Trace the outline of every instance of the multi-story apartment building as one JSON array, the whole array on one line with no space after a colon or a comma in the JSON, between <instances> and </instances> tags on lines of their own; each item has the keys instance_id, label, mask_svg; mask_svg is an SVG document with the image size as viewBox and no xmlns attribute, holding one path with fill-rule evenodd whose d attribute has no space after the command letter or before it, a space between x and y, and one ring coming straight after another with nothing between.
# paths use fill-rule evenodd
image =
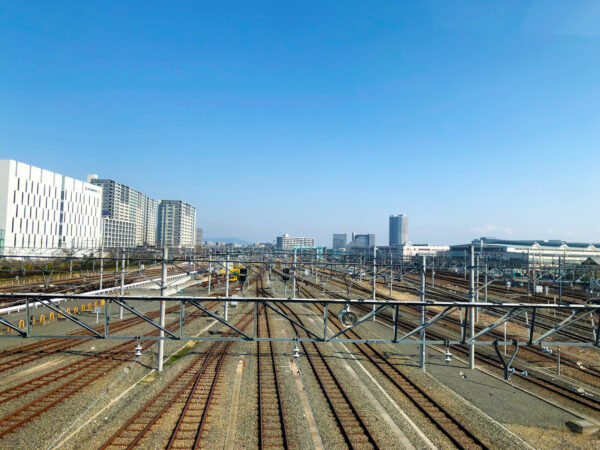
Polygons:
<instances>
[{"instance_id":1,"label":"multi-story apartment building","mask_svg":"<svg viewBox=\"0 0 600 450\"><path fill-rule=\"evenodd\" d=\"M44 251L50 252L54 249L89 249L99 247L101 239L101 188L88 183L13 160L0 160L0 235L4 236L0 248L0 252L4 254L27 255L38 254Z\"/></svg>"},{"instance_id":2,"label":"multi-story apartment building","mask_svg":"<svg viewBox=\"0 0 600 450\"><path fill-rule=\"evenodd\" d=\"M345 233L341 233L337 234L333 234L333 241L332 246L333 250L338 250L346 248L347 242L347 234Z\"/></svg>"},{"instance_id":3,"label":"multi-story apartment building","mask_svg":"<svg viewBox=\"0 0 600 450\"><path fill-rule=\"evenodd\" d=\"M157 240L160 246L164 246L182 248L191 248L195 246L196 211L194 207L184 202L176 200L163 200L159 202L158 213L158 223Z\"/></svg>"},{"instance_id":4,"label":"multi-story apartment building","mask_svg":"<svg viewBox=\"0 0 600 450\"><path fill-rule=\"evenodd\" d=\"M102 188L102 215L104 220L103 229L104 247L111 248L118 247L151 246L156 245L157 210L159 202L130 187L109 179L100 179L95 175L88 175L89 182ZM123 222L130 222L134 227L127 225Z\"/></svg>"},{"instance_id":5,"label":"multi-story apartment building","mask_svg":"<svg viewBox=\"0 0 600 450\"><path fill-rule=\"evenodd\" d=\"M407 244L408 240L408 216L402 214L398 215L390 215L389 220L389 246L398 246Z\"/></svg>"},{"instance_id":6,"label":"multi-story apartment building","mask_svg":"<svg viewBox=\"0 0 600 450\"><path fill-rule=\"evenodd\" d=\"M203 228L196 228L196 230L195 245L199 246L202 245L203 245Z\"/></svg>"},{"instance_id":7,"label":"multi-story apartment building","mask_svg":"<svg viewBox=\"0 0 600 450\"><path fill-rule=\"evenodd\" d=\"M299 237L293 237L285 234L282 236L277 237L276 244L276 248L283 250L289 250L296 246L311 247L315 246L315 238Z\"/></svg>"}]
</instances>

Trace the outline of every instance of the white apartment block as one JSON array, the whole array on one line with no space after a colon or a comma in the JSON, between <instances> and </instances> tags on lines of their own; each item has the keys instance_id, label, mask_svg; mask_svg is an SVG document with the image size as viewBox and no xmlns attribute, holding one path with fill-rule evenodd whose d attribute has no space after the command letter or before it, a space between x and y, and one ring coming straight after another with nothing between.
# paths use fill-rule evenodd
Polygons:
<instances>
[{"instance_id":1,"label":"white apartment block","mask_svg":"<svg viewBox=\"0 0 600 450\"><path fill-rule=\"evenodd\" d=\"M104 248L131 248L136 246L135 238L136 236L136 226L134 222L118 220L118 219L104 218L102 219L103 227L103 242Z\"/></svg>"},{"instance_id":2,"label":"white apartment block","mask_svg":"<svg viewBox=\"0 0 600 450\"><path fill-rule=\"evenodd\" d=\"M293 237L288 234L283 234L285 235L277 237L276 241L276 245L278 249L286 250L290 250L294 247L302 246L303 247L315 247L315 238L299 237Z\"/></svg>"},{"instance_id":3,"label":"white apartment block","mask_svg":"<svg viewBox=\"0 0 600 450\"><path fill-rule=\"evenodd\" d=\"M59 249L89 249L99 247L101 239L101 188L88 183L13 160L2 159L0 163L0 254L32 255Z\"/></svg>"},{"instance_id":4,"label":"white apartment block","mask_svg":"<svg viewBox=\"0 0 600 450\"><path fill-rule=\"evenodd\" d=\"M157 239L160 246L183 248L191 248L195 246L196 216L196 212L194 207L184 202L176 200L163 200L159 202L158 213L158 222Z\"/></svg>"},{"instance_id":5,"label":"white apartment block","mask_svg":"<svg viewBox=\"0 0 600 450\"><path fill-rule=\"evenodd\" d=\"M107 222L104 228L104 246L108 248L123 247L128 248L138 246L156 246L156 234L158 202L134 189L110 179L98 179L96 175L88 175L89 182L102 188L102 216L106 219L111 219L118 222ZM131 237L122 233L131 229L122 222L129 222L134 225ZM112 230L116 230L116 235L111 235Z\"/></svg>"}]
</instances>

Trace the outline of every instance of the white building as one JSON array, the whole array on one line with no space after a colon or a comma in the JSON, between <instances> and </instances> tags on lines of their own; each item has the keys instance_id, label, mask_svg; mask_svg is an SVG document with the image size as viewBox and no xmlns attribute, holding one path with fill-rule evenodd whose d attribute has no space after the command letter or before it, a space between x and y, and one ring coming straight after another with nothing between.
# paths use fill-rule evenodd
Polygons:
<instances>
[{"instance_id":1,"label":"white building","mask_svg":"<svg viewBox=\"0 0 600 450\"><path fill-rule=\"evenodd\" d=\"M102 218L103 232L103 242L104 248L131 248L136 246L136 223L129 221L125 221L109 218Z\"/></svg>"},{"instance_id":2,"label":"white building","mask_svg":"<svg viewBox=\"0 0 600 450\"><path fill-rule=\"evenodd\" d=\"M138 246L156 246L156 235L158 202L134 189L110 179L100 179L95 175L88 175L89 182L102 188L102 214L104 221L104 247L109 248L121 247L128 248ZM123 222L130 222L134 227L128 226ZM126 231L132 234L125 234Z\"/></svg>"},{"instance_id":3,"label":"white building","mask_svg":"<svg viewBox=\"0 0 600 450\"><path fill-rule=\"evenodd\" d=\"M101 188L88 183L13 160L0 160L0 236L5 236L0 244L0 254L29 255L44 253L51 253L53 249L87 249L99 247L101 238Z\"/></svg>"},{"instance_id":4,"label":"white building","mask_svg":"<svg viewBox=\"0 0 600 450\"><path fill-rule=\"evenodd\" d=\"M451 247L444 245L418 244L414 245L410 243L408 243L400 247L402 256L405 258L416 256L435 256L444 252L448 251Z\"/></svg>"},{"instance_id":5,"label":"white building","mask_svg":"<svg viewBox=\"0 0 600 450\"><path fill-rule=\"evenodd\" d=\"M194 207L184 202L176 200L163 200L159 202L158 213L158 224L157 239L159 246L164 246L182 248L191 248L195 246L196 211Z\"/></svg>"},{"instance_id":6,"label":"white building","mask_svg":"<svg viewBox=\"0 0 600 450\"><path fill-rule=\"evenodd\" d=\"M315 247L315 238L299 237L293 237L288 234L284 234L283 236L279 236L276 241L276 245L278 249L286 250L290 250L294 247L300 247L298 246L307 247Z\"/></svg>"}]
</instances>

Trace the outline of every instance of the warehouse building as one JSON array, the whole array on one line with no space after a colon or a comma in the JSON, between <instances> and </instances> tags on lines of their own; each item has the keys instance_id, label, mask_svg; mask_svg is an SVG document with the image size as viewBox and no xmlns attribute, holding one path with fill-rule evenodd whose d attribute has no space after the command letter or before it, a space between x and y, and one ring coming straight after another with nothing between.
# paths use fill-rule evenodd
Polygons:
<instances>
[{"instance_id":1,"label":"warehouse building","mask_svg":"<svg viewBox=\"0 0 600 450\"><path fill-rule=\"evenodd\" d=\"M2 255L30 255L46 253L50 254L57 249L90 249L99 247L101 242L101 187L13 160L0 160L0 233L3 237L0 248Z\"/></svg>"},{"instance_id":2,"label":"warehouse building","mask_svg":"<svg viewBox=\"0 0 600 450\"><path fill-rule=\"evenodd\" d=\"M589 258L600 257L600 243L578 243L559 240L506 240L484 237L473 240L470 244L452 245L445 255L454 258L465 258L469 253L472 245L476 253L489 260L494 260L517 263L527 266L558 265L560 259L561 264L581 263Z\"/></svg>"}]
</instances>

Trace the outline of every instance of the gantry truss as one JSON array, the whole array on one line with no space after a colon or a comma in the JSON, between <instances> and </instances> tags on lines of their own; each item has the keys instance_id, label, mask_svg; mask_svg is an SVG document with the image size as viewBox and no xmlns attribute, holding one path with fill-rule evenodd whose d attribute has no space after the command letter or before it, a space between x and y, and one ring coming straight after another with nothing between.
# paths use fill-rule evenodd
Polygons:
<instances>
[{"instance_id":1,"label":"gantry truss","mask_svg":"<svg viewBox=\"0 0 600 450\"><path fill-rule=\"evenodd\" d=\"M598 347L600 343L600 305L586 304L479 303L446 301L429 301L425 302L319 298L315 299L295 298L168 296L115 296L87 295L25 294L0 294L0 301L23 301L26 308L20 313L25 318L20 320L21 326L9 315L4 314L0 319L0 324L13 330L13 334L3 334L0 338L20 338L116 339L204 341L300 341L323 343L357 343L482 346L540 346L544 347L559 346ZM206 307L205 302L216 302L224 304L228 302L251 304L256 318L261 306L301 328L306 332L307 337L258 337L256 323L252 332L245 332L237 328L219 313ZM29 323L35 308L45 307L75 324L88 334L74 334L65 331L50 335L36 334ZM111 307L113 306L125 309L161 333L157 335L122 335L111 331ZM374 318L383 314L390 311L392 337L383 339L356 339L345 336L347 332ZM185 325L184 319L191 307L218 321L235 332L230 335L213 336L209 333L197 335L197 329ZM103 327L94 327L68 311L59 304L69 300L104 301L100 311L95 311L103 316ZM175 330L167 328L140 311L137 302L173 305L179 305L179 325ZM311 314L319 314L323 324L320 332L302 325L282 308L282 304L321 305L319 309L313 307ZM455 336L444 340L427 338L426 329L451 317L459 318ZM491 333L506 323L523 323L527 331L525 336L501 340ZM350 325L338 332L328 331L329 311L340 316L351 313L346 322ZM401 313L408 308L426 311L425 319L414 326ZM470 321L474 311L491 318L474 330ZM576 334L570 331L573 325L585 322L590 326L578 328Z\"/></svg>"}]
</instances>

